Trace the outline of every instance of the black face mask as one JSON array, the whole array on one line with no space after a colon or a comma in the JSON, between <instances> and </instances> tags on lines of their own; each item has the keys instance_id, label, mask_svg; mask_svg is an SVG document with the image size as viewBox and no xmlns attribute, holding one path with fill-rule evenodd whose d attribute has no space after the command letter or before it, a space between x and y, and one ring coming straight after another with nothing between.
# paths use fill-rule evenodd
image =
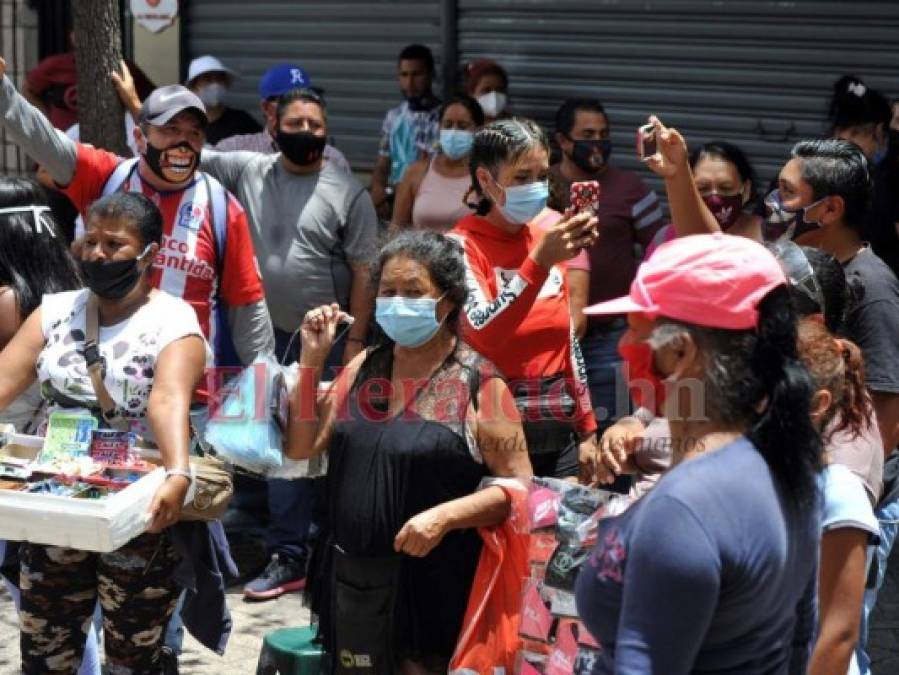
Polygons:
<instances>
[{"instance_id":1,"label":"black face mask","mask_svg":"<svg viewBox=\"0 0 899 675\"><path fill-rule=\"evenodd\" d=\"M607 139L603 140L577 140L571 139L573 142L573 148L569 157L576 166L587 173L596 173L601 170L607 165L612 149L612 145L611 140Z\"/></svg>"},{"instance_id":2,"label":"black face mask","mask_svg":"<svg viewBox=\"0 0 899 675\"><path fill-rule=\"evenodd\" d=\"M161 165L161 159L164 152L179 148L184 148L193 154L193 160L185 179L181 182L186 182L192 178L195 171L199 165L200 153L196 152L186 141L168 147L160 150L154 146L147 139L146 148L143 157L153 172L161 179L167 182L172 182L172 180L164 175Z\"/></svg>"},{"instance_id":3,"label":"black face mask","mask_svg":"<svg viewBox=\"0 0 899 675\"><path fill-rule=\"evenodd\" d=\"M141 272L138 268L138 263L149 250L149 245L141 255L136 258L118 261L96 261L80 260L80 266L82 275L88 288L98 296L105 299L116 300L123 298L134 288L141 276Z\"/></svg>"},{"instance_id":4,"label":"black face mask","mask_svg":"<svg viewBox=\"0 0 899 675\"><path fill-rule=\"evenodd\" d=\"M323 136L318 136L310 132L285 132L279 129L276 136L277 143L281 151L288 160L299 166L307 166L321 159L327 139Z\"/></svg>"}]
</instances>

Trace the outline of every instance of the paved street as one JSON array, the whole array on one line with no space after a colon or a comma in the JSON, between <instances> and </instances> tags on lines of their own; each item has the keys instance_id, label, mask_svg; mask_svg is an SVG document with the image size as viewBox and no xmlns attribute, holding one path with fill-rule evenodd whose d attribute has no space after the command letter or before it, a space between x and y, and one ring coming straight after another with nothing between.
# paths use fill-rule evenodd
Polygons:
<instances>
[{"instance_id":1,"label":"paved street","mask_svg":"<svg viewBox=\"0 0 899 675\"><path fill-rule=\"evenodd\" d=\"M272 630L287 625L305 625L308 621L308 612L303 608L298 593L265 603L248 603L243 601L239 586L229 591L230 605L234 621L234 629L225 657L220 657L201 647L188 636L181 662L181 675L254 675L263 635ZM894 551L886 586L879 601L872 630L872 651L875 675L893 675L899 672L899 553ZM6 607L6 611L0 611L0 675L17 673L18 655L18 634L9 596L3 590L0 594L0 607Z\"/></svg>"}]
</instances>

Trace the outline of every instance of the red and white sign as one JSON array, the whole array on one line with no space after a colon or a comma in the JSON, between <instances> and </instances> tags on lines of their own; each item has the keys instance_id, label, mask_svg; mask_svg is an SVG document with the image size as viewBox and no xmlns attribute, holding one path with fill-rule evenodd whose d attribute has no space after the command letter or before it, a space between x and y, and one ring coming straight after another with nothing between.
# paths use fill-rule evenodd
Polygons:
<instances>
[{"instance_id":1,"label":"red and white sign","mask_svg":"<svg viewBox=\"0 0 899 675\"><path fill-rule=\"evenodd\" d=\"M131 13L138 24L142 26L151 32L157 33L171 25L178 14L178 0L130 0L130 7Z\"/></svg>"}]
</instances>

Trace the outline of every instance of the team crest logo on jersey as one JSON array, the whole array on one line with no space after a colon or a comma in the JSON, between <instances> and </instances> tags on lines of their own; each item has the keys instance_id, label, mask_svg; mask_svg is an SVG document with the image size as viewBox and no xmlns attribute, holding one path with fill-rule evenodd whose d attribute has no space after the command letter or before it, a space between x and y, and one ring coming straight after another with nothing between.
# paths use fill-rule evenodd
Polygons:
<instances>
[{"instance_id":1,"label":"team crest logo on jersey","mask_svg":"<svg viewBox=\"0 0 899 675\"><path fill-rule=\"evenodd\" d=\"M192 230L198 230L202 224L205 217L205 211L202 207L191 202L186 202L179 210L177 222L177 226Z\"/></svg>"}]
</instances>

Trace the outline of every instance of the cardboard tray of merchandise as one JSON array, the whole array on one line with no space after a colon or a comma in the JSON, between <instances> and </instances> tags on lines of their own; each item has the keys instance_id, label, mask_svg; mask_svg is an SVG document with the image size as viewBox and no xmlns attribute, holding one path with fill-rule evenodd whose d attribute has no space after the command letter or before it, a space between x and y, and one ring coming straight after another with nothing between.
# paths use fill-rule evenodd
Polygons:
<instances>
[{"instance_id":1,"label":"cardboard tray of merchandise","mask_svg":"<svg viewBox=\"0 0 899 675\"><path fill-rule=\"evenodd\" d=\"M113 552L145 531L151 521L147 512L155 493L165 480L165 470L160 467L113 495L103 500L92 500L41 494L33 494L0 489L0 539L60 546L101 553ZM41 449L43 438L14 434L2 450L3 454L33 459ZM185 501L192 499L192 488Z\"/></svg>"}]
</instances>

